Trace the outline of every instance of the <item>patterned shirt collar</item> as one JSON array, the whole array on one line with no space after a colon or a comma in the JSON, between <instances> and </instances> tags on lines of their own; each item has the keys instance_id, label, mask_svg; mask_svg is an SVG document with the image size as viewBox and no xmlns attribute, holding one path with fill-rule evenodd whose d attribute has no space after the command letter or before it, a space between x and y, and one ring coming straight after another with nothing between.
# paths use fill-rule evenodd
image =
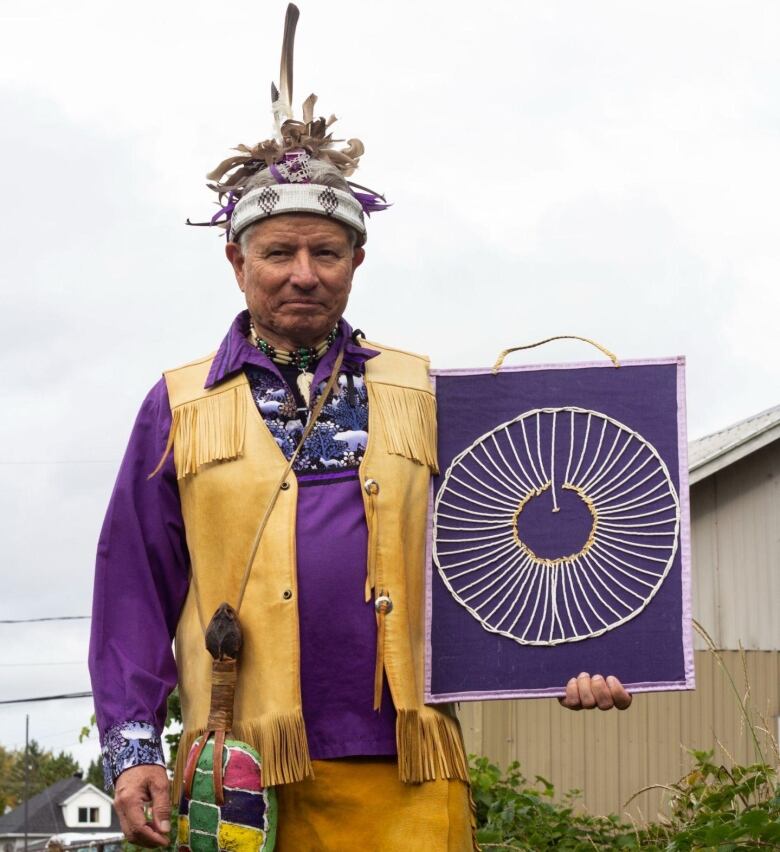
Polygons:
<instances>
[{"instance_id":1,"label":"patterned shirt collar","mask_svg":"<svg viewBox=\"0 0 780 852\"><path fill-rule=\"evenodd\" d=\"M276 366L270 359L247 340L249 329L249 311L242 311L234 320L216 354L204 386L207 390L234 375L246 365L254 365L270 371L281 377ZM342 318L338 324L338 334L335 342L321 359L315 371L315 385L323 375L327 378L338 351L344 347L343 371L357 373L364 372L366 362L380 353L355 342L351 326Z\"/></svg>"}]
</instances>

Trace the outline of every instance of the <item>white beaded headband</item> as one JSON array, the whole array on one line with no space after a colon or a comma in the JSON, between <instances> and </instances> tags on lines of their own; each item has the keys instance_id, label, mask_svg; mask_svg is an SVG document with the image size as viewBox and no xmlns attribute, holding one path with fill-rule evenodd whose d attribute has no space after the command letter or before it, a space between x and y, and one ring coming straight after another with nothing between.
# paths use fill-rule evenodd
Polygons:
<instances>
[{"instance_id":1,"label":"white beaded headband","mask_svg":"<svg viewBox=\"0 0 780 852\"><path fill-rule=\"evenodd\" d=\"M364 238L366 234L363 210L358 200L351 194L339 189L315 184L296 183L271 185L252 189L242 196L235 206L230 220L229 239L234 240L240 232L253 223L271 216L286 213L311 213L325 216L339 221L355 229Z\"/></svg>"}]
</instances>

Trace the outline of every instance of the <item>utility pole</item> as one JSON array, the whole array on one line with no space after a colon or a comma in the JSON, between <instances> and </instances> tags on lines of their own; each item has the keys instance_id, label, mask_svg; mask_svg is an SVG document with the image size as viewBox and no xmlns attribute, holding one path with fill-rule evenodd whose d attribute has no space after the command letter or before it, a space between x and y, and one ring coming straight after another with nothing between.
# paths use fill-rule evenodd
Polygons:
<instances>
[{"instance_id":1,"label":"utility pole","mask_svg":"<svg viewBox=\"0 0 780 852\"><path fill-rule=\"evenodd\" d=\"M25 725L25 745L24 768L24 852L28 852L28 810L29 788L29 714L27 714Z\"/></svg>"}]
</instances>

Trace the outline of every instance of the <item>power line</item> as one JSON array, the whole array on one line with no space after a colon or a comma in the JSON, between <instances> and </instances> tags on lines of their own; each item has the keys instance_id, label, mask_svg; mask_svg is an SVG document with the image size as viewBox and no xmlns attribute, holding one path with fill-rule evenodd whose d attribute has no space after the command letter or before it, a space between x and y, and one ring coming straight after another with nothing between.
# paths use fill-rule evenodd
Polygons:
<instances>
[{"instance_id":1,"label":"power line","mask_svg":"<svg viewBox=\"0 0 780 852\"><path fill-rule=\"evenodd\" d=\"M58 732L51 732L40 734L39 732L36 736L39 740L52 738L60 736L69 735L79 732L83 729L80 728L71 728L66 730L62 730Z\"/></svg>"},{"instance_id":2,"label":"power line","mask_svg":"<svg viewBox=\"0 0 780 852\"><path fill-rule=\"evenodd\" d=\"M0 460L0 465L73 465L96 464L118 464L120 459L84 459L82 460Z\"/></svg>"},{"instance_id":3,"label":"power line","mask_svg":"<svg viewBox=\"0 0 780 852\"><path fill-rule=\"evenodd\" d=\"M86 665L86 658L82 660L68 661L44 662L28 662L6 663L0 663L0 667L17 667L40 666L50 666L73 665Z\"/></svg>"},{"instance_id":4,"label":"power line","mask_svg":"<svg viewBox=\"0 0 780 852\"><path fill-rule=\"evenodd\" d=\"M82 620L90 620L92 616L86 615L84 616L70 616L48 617L21 619L0 619L0 624L12 624L27 623L46 622L59 621Z\"/></svg>"},{"instance_id":5,"label":"power line","mask_svg":"<svg viewBox=\"0 0 780 852\"><path fill-rule=\"evenodd\" d=\"M0 705L8 705L24 703L52 701L55 700L76 699L92 697L93 693L89 690L84 692L80 692L49 696L44 696L7 700L0 700Z\"/></svg>"}]
</instances>

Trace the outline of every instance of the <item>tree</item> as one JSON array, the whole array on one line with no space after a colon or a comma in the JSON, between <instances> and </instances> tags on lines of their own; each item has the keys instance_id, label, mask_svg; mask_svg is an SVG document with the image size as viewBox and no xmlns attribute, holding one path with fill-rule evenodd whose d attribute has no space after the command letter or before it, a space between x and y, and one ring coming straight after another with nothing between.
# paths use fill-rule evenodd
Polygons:
<instances>
[{"instance_id":1,"label":"tree","mask_svg":"<svg viewBox=\"0 0 780 852\"><path fill-rule=\"evenodd\" d=\"M181 728L171 733L170 728L172 724L180 726L182 721L181 703L178 688L177 686L170 695L167 704L167 715L165 725L166 730L165 739L170 751L169 766L172 770L175 765L181 737Z\"/></svg>"},{"instance_id":2,"label":"tree","mask_svg":"<svg viewBox=\"0 0 780 852\"><path fill-rule=\"evenodd\" d=\"M104 776L102 759L98 758L91 761L84 779L87 783L91 783L96 787L101 790L104 788Z\"/></svg>"},{"instance_id":3,"label":"tree","mask_svg":"<svg viewBox=\"0 0 780 852\"><path fill-rule=\"evenodd\" d=\"M8 809L14 806L16 802L12 797L11 791L7 788L7 779L11 779L10 778L14 763L14 753L0 745L0 816Z\"/></svg>"},{"instance_id":4,"label":"tree","mask_svg":"<svg viewBox=\"0 0 780 852\"><path fill-rule=\"evenodd\" d=\"M28 797L32 797L57 781L71 776L80 771L79 765L71 755L63 751L56 755L53 751L43 749L36 740L30 740L27 761L29 769L28 780ZM0 812L8 807L13 808L22 803L24 796L25 762L25 752L23 748L10 751L0 747Z\"/></svg>"}]
</instances>

